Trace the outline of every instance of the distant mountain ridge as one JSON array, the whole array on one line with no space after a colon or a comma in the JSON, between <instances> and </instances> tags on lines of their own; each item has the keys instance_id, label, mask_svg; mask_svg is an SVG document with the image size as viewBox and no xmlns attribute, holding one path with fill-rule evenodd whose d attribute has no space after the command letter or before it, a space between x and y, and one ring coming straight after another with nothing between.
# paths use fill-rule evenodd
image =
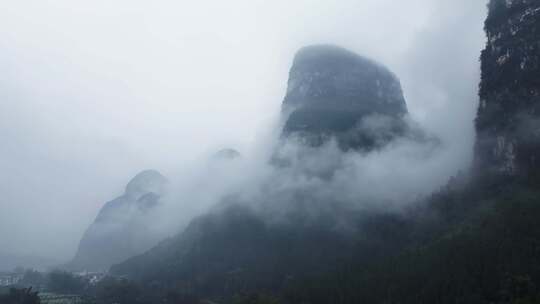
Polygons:
<instances>
[{"instance_id":1,"label":"distant mountain ridge","mask_svg":"<svg viewBox=\"0 0 540 304\"><path fill-rule=\"evenodd\" d=\"M129 182L123 195L105 204L99 213L94 222L87 230L81 240L75 257L66 267L76 270L107 270L112 264L120 262L130 257L144 252L156 244L163 236L153 230L151 224L153 220L151 213L159 204L160 197L164 192L168 180L155 170L148 170L140 173Z\"/></svg>"}]
</instances>

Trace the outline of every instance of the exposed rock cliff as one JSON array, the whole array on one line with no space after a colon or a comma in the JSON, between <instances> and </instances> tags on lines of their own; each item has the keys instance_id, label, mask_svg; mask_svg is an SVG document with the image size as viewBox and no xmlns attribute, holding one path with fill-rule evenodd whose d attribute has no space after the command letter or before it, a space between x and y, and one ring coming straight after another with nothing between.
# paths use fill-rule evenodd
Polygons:
<instances>
[{"instance_id":1,"label":"exposed rock cliff","mask_svg":"<svg viewBox=\"0 0 540 304\"><path fill-rule=\"evenodd\" d=\"M481 56L482 68L482 80L480 88L480 103L476 125L478 137L476 146L477 166L480 170L512 175L539 172L540 164L540 110L540 2L531 0L491 0L489 7L489 16L485 24L488 41L487 45Z\"/></svg>"},{"instance_id":2,"label":"exposed rock cliff","mask_svg":"<svg viewBox=\"0 0 540 304\"><path fill-rule=\"evenodd\" d=\"M293 65L290 71L287 94L283 103L283 112L289 116L285 124L283 132L284 136L296 136L306 143L317 146L331 137L336 138L341 148L367 150L381 146L395 136L405 134L407 127L404 118L407 113L407 109L399 80L395 75L382 65L339 47L328 45L317 45L303 48L296 54ZM385 128L373 132L373 128ZM372 121L382 122L377 124Z\"/></svg>"}]
</instances>

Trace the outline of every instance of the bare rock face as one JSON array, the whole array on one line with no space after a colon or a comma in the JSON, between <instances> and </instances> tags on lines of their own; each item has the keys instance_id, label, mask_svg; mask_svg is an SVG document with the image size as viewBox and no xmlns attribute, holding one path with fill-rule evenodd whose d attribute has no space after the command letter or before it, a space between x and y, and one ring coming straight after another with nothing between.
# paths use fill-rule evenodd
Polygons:
<instances>
[{"instance_id":1,"label":"bare rock face","mask_svg":"<svg viewBox=\"0 0 540 304\"><path fill-rule=\"evenodd\" d=\"M489 40L481 58L482 66L482 79L480 89L480 103L476 124L477 133L476 154L476 166L483 172L497 172L508 175L527 174L540 171L540 110L540 2L533 0L492 0L489 5L489 16L484 26Z\"/></svg>"},{"instance_id":2,"label":"bare rock face","mask_svg":"<svg viewBox=\"0 0 540 304\"><path fill-rule=\"evenodd\" d=\"M406 126L403 118L408 113L406 104L398 78L384 66L337 46L325 45L317 45L303 48L296 55L289 75L288 90L283 105L284 113L290 115L285 124L283 132L285 137L294 136L311 145L319 145L331 137L336 138L341 148L369 150L381 143L377 135L387 135L386 140L405 132ZM367 120L385 121L384 126L385 130L376 131L371 134L361 129Z\"/></svg>"},{"instance_id":3,"label":"bare rock face","mask_svg":"<svg viewBox=\"0 0 540 304\"><path fill-rule=\"evenodd\" d=\"M161 240L161 236L152 230L151 213L156 207L167 183L166 178L156 171L148 170L140 173L129 182L123 195L105 204L94 222L87 230L81 240L75 258L67 267L74 270L87 270L91 271L106 270L113 264L120 262L128 258L141 253L149 249Z\"/></svg>"}]
</instances>

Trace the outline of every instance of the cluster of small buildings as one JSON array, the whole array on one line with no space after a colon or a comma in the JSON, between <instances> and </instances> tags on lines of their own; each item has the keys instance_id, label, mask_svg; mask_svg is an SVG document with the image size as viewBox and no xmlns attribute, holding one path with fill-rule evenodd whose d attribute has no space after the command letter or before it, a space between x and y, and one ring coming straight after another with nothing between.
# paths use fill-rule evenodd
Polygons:
<instances>
[{"instance_id":1,"label":"cluster of small buildings","mask_svg":"<svg viewBox=\"0 0 540 304\"><path fill-rule=\"evenodd\" d=\"M94 285L101 281L101 280L107 276L107 272L92 272L85 271L81 272L73 273L74 275L83 279L89 283L90 285Z\"/></svg>"},{"instance_id":2,"label":"cluster of small buildings","mask_svg":"<svg viewBox=\"0 0 540 304\"><path fill-rule=\"evenodd\" d=\"M0 286L6 287L4 286L10 286L18 284L23 278L23 274L21 273L4 273L0 272Z\"/></svg>"}]
</instances>

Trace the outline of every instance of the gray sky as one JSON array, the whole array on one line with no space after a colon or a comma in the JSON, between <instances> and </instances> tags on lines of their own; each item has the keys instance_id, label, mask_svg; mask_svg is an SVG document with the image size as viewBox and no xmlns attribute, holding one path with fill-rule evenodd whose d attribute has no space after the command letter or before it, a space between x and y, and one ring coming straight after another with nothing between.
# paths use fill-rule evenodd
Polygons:
<instances>
[{"instance_id":1,"label":"gray sky","mask_svg":"<svg viewBox=\"0 0 540 304\"><path fill-rule=\"evenodd\" d=\"M3 2L0 12L0 172L0 252L69 258L74 252L82 234L105 202L119 195L130 178L143 169L154 168L172 175L187 164L223 147L248 151L276 117L285 91L288 71L296 49L315 42L337 44L384 63L400 77L412 116L427 128L442 137L454 159L456 170L466 166L471 156L479 70L479 56L485 40L482 29L486 11L484 1L456 0L275 0L127 1L20 0Z\"/></svg>"}]
</instances>

